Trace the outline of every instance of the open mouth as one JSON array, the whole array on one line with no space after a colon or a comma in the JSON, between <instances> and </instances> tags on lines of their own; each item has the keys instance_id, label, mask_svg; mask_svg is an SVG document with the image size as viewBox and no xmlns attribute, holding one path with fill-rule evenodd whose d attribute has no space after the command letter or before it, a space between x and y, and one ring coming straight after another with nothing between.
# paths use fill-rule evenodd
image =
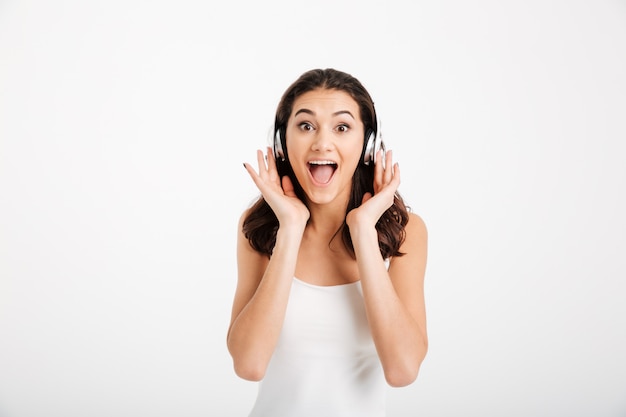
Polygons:
<instances>
[{"instance_id":1,"label":"open mouth","mask_svg":"<svg viewBox=\"0 0 626 417\"><path fill-rule=\"evenodd\" d=\"M337 164L333 161L327 160L318 160L314 161L310 161L308 165L309 165L309 171L313 179L316 183L323 184L328 184L330 181L337 168Z\"/></svg>"}]
</instances>

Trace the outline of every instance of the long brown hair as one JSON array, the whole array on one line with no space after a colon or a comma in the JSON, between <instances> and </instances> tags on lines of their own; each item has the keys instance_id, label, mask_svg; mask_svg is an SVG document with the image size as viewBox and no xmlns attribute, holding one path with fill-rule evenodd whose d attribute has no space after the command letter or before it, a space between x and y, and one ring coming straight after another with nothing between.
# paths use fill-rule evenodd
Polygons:
<instances>
[{"instance_id":1,"label":"long brown hair","mask_svg":"<svg viewBox=\"0 0 626 417\"><path fill-rule=\"evenodd\" d=\"M298 198L306 205L304 192L293 171L288 158L285 136L288 120L291 115L294 101L302 94L317 89L327 89L343 91L349 94L358 104L365 132L377 129L377 118L372 98L360 82L349 74L331 68L309 70L300 76L284 93L277 107L274 125L275 132L280 132L285 159L277 158L277 169L281 178L286 175L290 178ZM276 234L279 226L278 219L261 195L249 209L243 223L243 232L252 247L259 252L271 256L276 240ZM405 226L408 221L408 209L400 195L396 191L393 205L381 216L376 225L380 251L383 258L403 255L399 249L405 238ZM374 164L367 165L361 162L354 173L349 201L346 210L346 215L361 204L364 194L368 192L373 194ZM341 233L343 243L350 254L354 257L354 250L349 230L345 222L336 233Z\"/></svg>"}]
</instances>

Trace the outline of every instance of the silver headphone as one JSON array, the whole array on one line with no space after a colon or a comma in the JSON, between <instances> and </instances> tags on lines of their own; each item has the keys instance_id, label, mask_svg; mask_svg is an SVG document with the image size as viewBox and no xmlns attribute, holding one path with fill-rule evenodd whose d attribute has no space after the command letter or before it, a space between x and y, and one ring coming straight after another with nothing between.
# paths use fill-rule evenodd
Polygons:
<instances>
[{"instance_id":1,"label":"silver headphone","mask_svg":"<svg viewBox=\"0 0 626 417\"><path fill-rule=\"evenodd\" d=\"M378 118L376 131L370 129L366 132L365 137L363 155L363 164L368 165L373 161L375 163L376 154L380 149L385 150L382 138L381 124ZM276 160L285 161L284 140L281 129L276 129L273 124L270 129L268 141L272 147Z\"/></svg>"}]
</instances>

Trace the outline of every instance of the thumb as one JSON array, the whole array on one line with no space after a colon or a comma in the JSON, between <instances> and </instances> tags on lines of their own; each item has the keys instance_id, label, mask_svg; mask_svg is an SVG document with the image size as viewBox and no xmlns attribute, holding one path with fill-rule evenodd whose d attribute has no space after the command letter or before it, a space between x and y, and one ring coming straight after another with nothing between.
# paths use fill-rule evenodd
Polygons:
<instances>
[{"instance_id":1,"label":"thumb","mask_svg":"<svg viewBox=\"0 0 626 417\"><path fill-rule=\"evenodd\" d=\"M293 184L290 178L286 175L282 177L282 187L284 192L286 196L292 197L296 197L296 196Z\"/></svg>"},{"instance_id":2,"label":"thumb","mask_svg":"<svg viewBox=\"0 0 626 417\"><path fill-rule=\"evenodd\" d=\"M369 200L371 197L372 199L372 194L370 192L366 192L363 196L362 200L362 204L363 204Z\"/></svg>"}]
</instances>

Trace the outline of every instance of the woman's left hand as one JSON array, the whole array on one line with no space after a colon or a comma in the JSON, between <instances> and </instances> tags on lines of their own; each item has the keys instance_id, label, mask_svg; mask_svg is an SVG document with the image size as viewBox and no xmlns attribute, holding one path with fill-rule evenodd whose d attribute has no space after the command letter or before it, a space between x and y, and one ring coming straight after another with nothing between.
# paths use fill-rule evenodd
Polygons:
<instances>
[{"instance_id":1,"label":"woman's left hand","mask_svg":"<svg viewBox=\"0 0 626 417\"><path fill-rule=\"evenodd\" d=\"M385 155L385 164L381 159L383 151L379 150L376 156L376 162L374 172L374 195L368 192L363 197L362 204L349 212L346 218L347 225L351 230L355 227L368 226L374 227L384 212L393 205L395 193L399 186L400 182L400 174L399 165L392 162L392 151L387 151Z\"/></svg>"}]
</instances>

